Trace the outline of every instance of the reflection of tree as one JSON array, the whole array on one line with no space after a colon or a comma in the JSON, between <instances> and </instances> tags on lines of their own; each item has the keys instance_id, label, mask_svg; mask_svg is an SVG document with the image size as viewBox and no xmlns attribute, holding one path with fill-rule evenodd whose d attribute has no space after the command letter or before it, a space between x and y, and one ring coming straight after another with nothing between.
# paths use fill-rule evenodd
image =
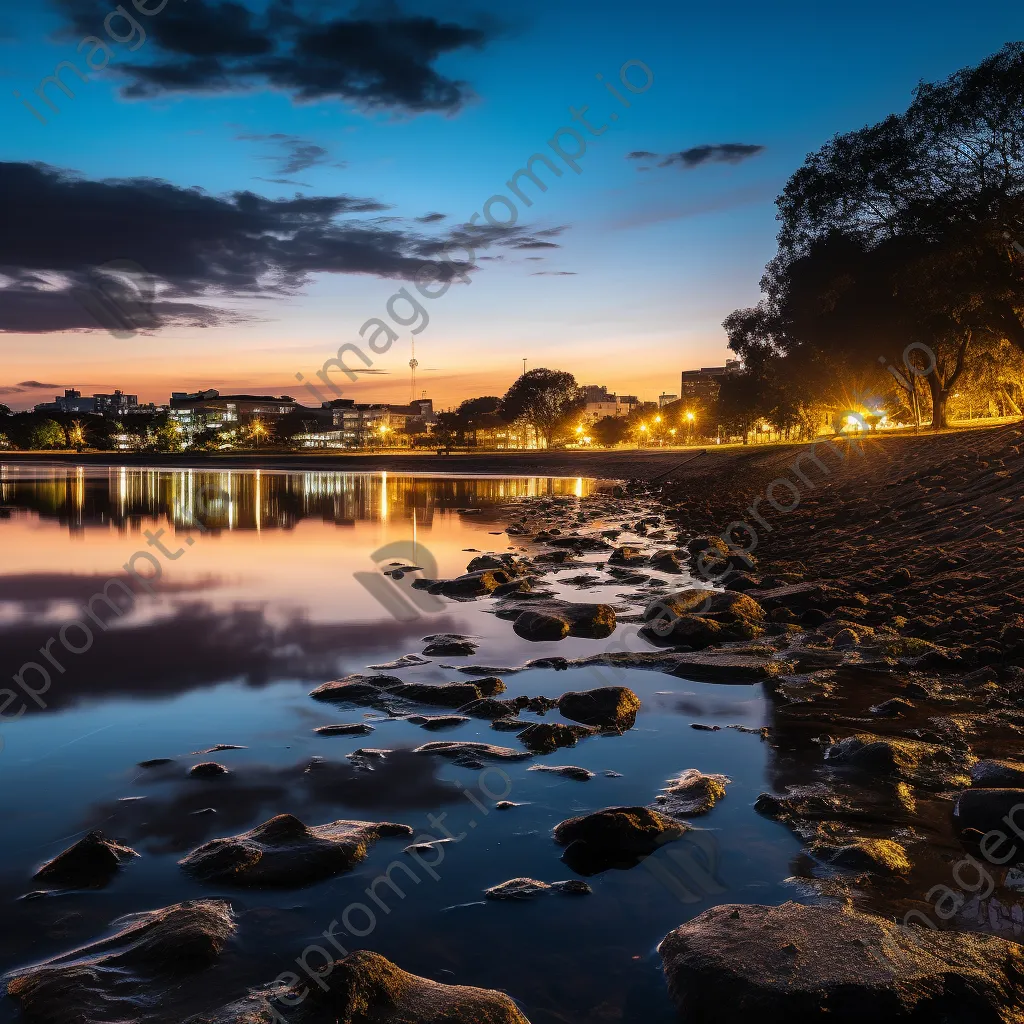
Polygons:
<instances>
[{"instance_id":1,"label":"reflection of tree","mask_svg":"<svg viewBox=\"0 0 1024 1024\"><path fill-rule=\"evenodd\" d=\"M575 481L534 478L467 480L419 478L386 474L211 472L188 470L156 471L122 467L95 474L63 468L44 478L0 480L0 503L31 510L72 526L126 524L141 517L154 518L165 516L177 526L187 527L199 522L210 529L289 529L305 518L347 526L362 521L414 521L428 527L436 514L454 514L457 509L473 506L493 512L483 520L501 521L505 501L533 495L575 493Z\"/></svg>"}]
</instances>

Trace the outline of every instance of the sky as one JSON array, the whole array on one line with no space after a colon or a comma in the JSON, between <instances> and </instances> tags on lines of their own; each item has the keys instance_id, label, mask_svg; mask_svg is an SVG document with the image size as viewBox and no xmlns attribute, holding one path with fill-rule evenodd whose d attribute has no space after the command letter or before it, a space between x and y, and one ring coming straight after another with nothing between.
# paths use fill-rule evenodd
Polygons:
<instances>
[{"instance_id":1,"label":"sky","mask_svg":"<svg viewBox=\"0 0 1024 1024\"><path fill-rule=\"evenodd\" d=\"M287 394L310 406L331 398L401 402L426 394L442 409L471 396L503 393L526 365L570 370L580 382L651 400L677 391L680 370L723 362L728 354L722 320L735 309L757 303L762 268L775 252L775 196L808 154L831 138L905 108L918 81L943 78L1021 36L1019 5L991 0L840 4L735 1L727 5L522 0L505 8L468 1L344 3L290 0L41 0L0 10L0 322L0 402L24 409L70 386L89 394L119 389L164 404L173 390ZM533 167L546 190L525 177L507 183L538 152ZM361 371L347 376L329 363L347 343L346 365ZM418 368L414 391L408 366L414 343Z\"/></svg>"}]
</instances>

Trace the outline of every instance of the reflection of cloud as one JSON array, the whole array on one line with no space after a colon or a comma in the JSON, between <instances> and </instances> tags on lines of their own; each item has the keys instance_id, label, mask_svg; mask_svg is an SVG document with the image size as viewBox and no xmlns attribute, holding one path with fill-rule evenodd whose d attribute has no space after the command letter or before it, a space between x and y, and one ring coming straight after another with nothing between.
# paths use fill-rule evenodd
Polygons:
<instances>
[{"instance_id":1,"label":"reflection of cloud","mask_svg":"<svg viewBox=\"0 0 1024 1024\"><path fill-rule=\"evenodd\" d=\"M230 761L231 774L201 781L187 776L187 768L203 759L196 756L154 769L144 769L136 779L151 791L164 782L174 786L167 796L152 792L143 801L115 801L90 807L81 826L85 829L100 827L151 853L180 853L211 838L229 835L250 827L252 823L286 811L311 825L339 818L339 805L371 817L396 811L429 810L460 797L458 788L435 777L436 759L398 749L383 759L375 760L373 771L358 768L347 761L306 762L286 767L246 764L233 755ZM217 813L195 814L212 806Z\"/></svg>"},{"instance_id":2,"label":"reflection of cloud","mask_svg":"<svg viewBox=\"0 0 1024 1024\"><path fill-rule=\"evenodd\" d=\"M67 573L41 572L0 575L0 602L9 602L22 604L29 608L40 608L63 601L85 602L102 591L112 580L122 582L131 590L138 590L137 586L133 588L131 577L123 574L117 576L91 575L79 575ZM177 593L212 589L220 583L216 578L208 577L189 582L161 581L159 588L162 593ZM110 591L116 596L124 593L115 585Z\"/></svg>"},{"instance_id":3,"label":"reflection of cloud","mask_svg":"<svg viewBox=\"0 0 1024 1024\"><path fill-rule=\"evenodd\" d=\"M773 202L780 190L782 181L763 181L754 184L676 203L666 203L630 211L611 223L610 227L614 229L633 228L668 221L688 218L710 213L719 213L762 202Z\"/></svg>"},{"instance_id":4,"label":"reflection of cloud","mask_svg":"<svg viewBox=\"0 0 1024 1024\"><path fill-rule=\"evenodd\" d=\"M50 709L101 696L130 694L137 700L177 693L238 679L249 685L261 685L284 677L317 683L363 667L367 656L376 657L418 641L424 630L422 620L403 623L387 618L374 623L314 623L298 614L281 624L270 623L265 608L237 606L219 610L208 603L196 601L176 606L169 615L156 620L114 625L105 634L96 627L93 648L79 656L67 654L58 644L53 650L66 669L65 675L56 674L44 698ZM52 621L20 622L0 626L0 664L16 666L41 657L36 653L55 634ZM462 623L446 615L431 618L431 631L458 632ZM98 603L98 615L117 624L114 614ZM28 697L29 712L41 710ZM145 687L139 689L140 670L145 676Z\"/></svg>"}]
</instances>

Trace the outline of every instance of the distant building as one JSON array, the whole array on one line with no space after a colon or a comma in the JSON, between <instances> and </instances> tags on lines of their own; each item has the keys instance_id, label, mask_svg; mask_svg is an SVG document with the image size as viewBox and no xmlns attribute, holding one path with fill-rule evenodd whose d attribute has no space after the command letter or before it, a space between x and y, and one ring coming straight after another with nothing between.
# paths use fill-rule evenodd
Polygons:
<instances>
[{"instance_id":1,"label":"distant building","mask_svg":"<svg viewBox=\"0 0 1024 1024\"><path fill-rule=\"evenodd\" d=\"M172 392L168 416L171 421L191 433L208 429L230 429L245 426L257 419L272 423L301 408L291 396L244 395L222 395L217 391L212 389L194 393Z\"/></svg>"},{"instance_id":2,"label":"distant building","mask_svg":"<svg viewBox=\"0 0 1024 1024\"><path fill-rule=\"evenodd\" d=\"M137 395L127 395L118 390L111 394L96 394L90 397L83 397L80 391L75 389L66 389L63 396L56 396L53 402L37 404L34 408L36 412L54 412L74 414L95 414L114 417L134 412L155 411L155 406L139 406Z\"/></svg>"},{"instance_id":3,"label":"distant building","mask_svg":"<svg viewBox=\"0 0 1024 1024\"><path fill-rule=\"evenodd\" d=\"M659 408L662 408L678 400L679 396L674 394L661 393L658 400Z\"/></svg>"},{"instance_id":4,"label":"distant building","mask_svg":"<svg viewBox=\"0 0 1024 1024\"><path fill-rule=\"evenodd\" d=\"M582 416L587 422L592 423L607 417L626 417L639 402L636 396L620 396L609 393L606 386L588 385L583 388L586 398L586 405Z\"/></svg>"},{"instance_id":5,"label":"distant building","mask_svg":"<svg viewBox=\"0 0 1024 1024\"><path fill-rule=\"evenodd\" d=\"M357 404L353 400L341 399L324 405L331 408L333 429L319 429L295 436L293 440L304 447L355 448L384 445L394 440L396 436L427 432L436 420L431 399L418 399L407 405L375 404Z\"/></svg>"},{"instance_id":6,"label":"distant building","mask_svg":"<svg viewBox=\"0 0 1024 1024\"><path fill-rule=\"evenodd\" d=\"M717 400L723 378L728 374L738 371L741 365L739 360L727 360L725 366L715 367L703 367L699 369L681 371L680 400L702 405L711 405Z\"/></svg>"}]
</instances>

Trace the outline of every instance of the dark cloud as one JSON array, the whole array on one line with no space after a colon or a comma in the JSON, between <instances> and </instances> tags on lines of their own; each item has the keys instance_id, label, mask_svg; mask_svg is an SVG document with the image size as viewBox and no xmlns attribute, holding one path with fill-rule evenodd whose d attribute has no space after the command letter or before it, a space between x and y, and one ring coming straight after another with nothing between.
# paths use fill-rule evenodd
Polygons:
<instances>
[{"instance_id":1,"label":"dark cloud","mask_svg":"<svg viewBox=\"0 0 1024 1024\"><path fill-rule=\"evenodd\" d=\"M285 185L291 185L304 188L312 188L311 184L297 181L292 179L278 178L273 178L257 177L256 180L263 181L269 183Z\"/></svg>"},{"instance_id":2,"label":"dark cloud","mask_svg":"<svg viewBox=\"0 0 1024 1024\"><path fill-rule=\"evenodd\" d=\"M435 223L446 219L447 215L439 212L431 212L421 217L415 218L418 223Z\"/></svg>"},{"instance_id":3,"label":"dark cloud","mask_svg":"<svg viewBox=\"0 0 1024 1024\"><path fill-rule=\"evenodd\" d=\"M323 273L365 274L385 278L413 279L426 260L436 259L448 241L478 250L494 245L527 248L555 247L544 239L560 234L565 226L538 230L487 225L455 228L445 237L429 237L401 223L361 219L356 216L390 209L375 199L345 195L321 196L296 194L290 199L270 199L246 190L219 196L155 179L114 179L94 181L42 164L0 162L0 330L31 333L98 329L95 313L83 299L103 286L105 266L130 263L147 279L146 320L138 329L186 325L199 327L245 322L253 317L206 304L211 297L277 296L296 293L313 275ZM464 254L453 248L455 261Z\"/></svg>"},{"instance_id":4,"label":"dark cloud","mask_svg":"<svg viewBox=\"0 0 1024 1024\"><path fill-rule=\"evenodd\" d=\"M242 141L272 142L284 152L264 158L278 163L275 173L281 176L294 175L315 166L330 163L331 159L329 151L320 145L296 136L282 133L262 134L253 134L245 133L236 137ZM345 165L334 163L338 168Z\"/></svg>"},{"instance_id":5,"label":"dark cloud","mask_svg":"<svg viewBox=\"0 0 1024 1024\"><path fill-rule=\"evenodd\" d=\"M466 83L443 76L433 65L444 55L467 47L480 48L494 35L492 30L390 11L379 17L349 16L323 19L315 13L300 12L290 0L274 0L259 14L232 0L192 0L187 4L170 5L146 23L148 52L156 57L152 63L110 66L128 80L121 90L126 97L147 97L169 92L227 92L261 87L285 90L299 100L338 98L365 108L395 108L413 112L458 110L471 95ZM75 33L96 35L109 9L108 0L57 0Z\"/></svg>"},{"instance_id":6,"label":"dark cloud","mask_svg":"<svg viewBox=\"0 0 1024 1024\"><path fill-rule=\"evenodd\" d=\"M58 384L40 382L36 380L20 381L17 387L28 389L52 389L62 387Z\"/></svg>"},{"instance_id":7,"label":"dark cloud","mask_svg":"<svg viewBox=\"0 0 1024 1024\"><path fill-rule=\"evenodd\" d=\"M664 156L646 151L635 151L628 154L627 159L659 160L658 167L678 165L686 171L709 163L718 163L737 164L758 155L765 150L764 145L732 143L726 144L707 144L668 154ZM642 167L637 170L650 170Z\"/></svg>"}]
</instances>

